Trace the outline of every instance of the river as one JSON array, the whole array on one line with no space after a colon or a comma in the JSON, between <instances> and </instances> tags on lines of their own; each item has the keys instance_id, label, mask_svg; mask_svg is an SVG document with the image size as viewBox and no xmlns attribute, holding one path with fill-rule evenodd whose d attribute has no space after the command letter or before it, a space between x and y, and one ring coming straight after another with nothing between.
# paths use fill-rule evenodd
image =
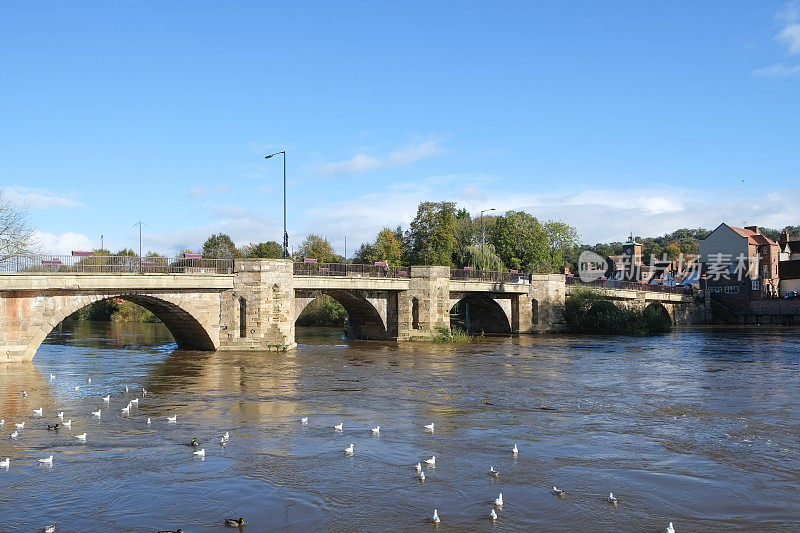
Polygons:
<instances>
[{"instance_id":1,"label":"river","mask_svg":"<svg viewBox=\"0 0 800 533\"><path fill-rule=\"evenodd\" d=\"M784 531L800 529L800 346L797 329L682 329L663 336L641 338L552 335L481 339L471 344L346 342L330 329L298 330L299 349L290 353L194 352L178 350L161 324L108 324L81 322L60 326L39 349L33 363L0 366L0 418L6 419L0 440L0 459L10 457L10 469L0 468L0 530L33 531L54 523L59 531L148 531L183 528L185 532L225 531L224 518L244 516L247 531L428 531L434 507L439 511L441 531L662 531L671 520L677 531ZM435 454L436 468L425 466L426 482L417 481L412 465ZM59 410L72 420L72 429L46 430ZM494 524L487 518L500 491L505 502ZM204 460L194 456L190 442L195 437L206 452ZM134 396L141 401L127 416L120 411ZM26 421L16 440L9 438L14 422ZM53 466L38 465L37 459L53 454ZM553 484L566 491L562 498L550 494ZM219 437L229 430L229 444L220 446ZM615 506L605 501L610 491L619 499ZM498 478L486 475L491 465L500 472ZM73 436L86 432L85 444ZM433 434L422 426L435 422ZM43 418L31 415L42 406ZM353 442L353 456L343 452ZM100 398L111 393L109 406Z\"/></svg>"}]
</instances>

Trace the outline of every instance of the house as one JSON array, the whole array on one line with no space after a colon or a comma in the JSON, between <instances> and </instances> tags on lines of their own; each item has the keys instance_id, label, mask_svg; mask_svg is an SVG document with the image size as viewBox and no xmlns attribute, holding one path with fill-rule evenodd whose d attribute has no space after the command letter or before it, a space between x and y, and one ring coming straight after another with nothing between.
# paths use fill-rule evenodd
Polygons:
<instances>
[{"instance_id":1,"label":"house","mask_svg":"<svg viewBox=\"0 0 800 533\"><path fill-rule=\"evenodd\" d=\"M792 240L787 230L784 230L780 236L778 242L779 247L780 261L800 260L800 240Z\"/></svg>"},{"instance_id":2,"label":"house","mask_svg":"<svg viewBox=\"0 0 800 533\"><path fill-rule=\"evenodd\" d=\"M784 230L778 240L780 261L779 265L780 287L779 292L781 296L796 294L800 291L800 240L792 240L787 230Z\"/></svg>"},{"instance_id":3,"label":"house","mask_svg":"<svg viewBox=\"0 0 800 533\"><path fill-rule=\"evenodd\" d=\"M779 268L780 248L778 244L761 233L757 226L738 228L722 223L700 242L700 256L706 285L711 292L720 295L733 303L746 304L750 301L777 297L779 289Z\"/></svg>"}]
</instances>

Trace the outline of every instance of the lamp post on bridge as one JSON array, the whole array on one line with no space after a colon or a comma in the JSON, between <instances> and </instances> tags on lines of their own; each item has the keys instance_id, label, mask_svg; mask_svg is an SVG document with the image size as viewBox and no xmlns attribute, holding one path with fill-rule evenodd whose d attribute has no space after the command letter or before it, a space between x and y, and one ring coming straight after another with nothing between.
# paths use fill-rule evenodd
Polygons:
<instances>
[{"instance_id":1,"label":"lamp post on bridge","mask_svg":"<svg viewBox=\"0 0 800 533\"><path fill-rule=\"evenodd\" d=\"M283 154L283 257L284 259L288 257L288 238L286 218L286 154L285 150L265 156L265 159L269 159L279 154Z\"/></svg>"},{"instance_id":2,"label":"lamp post on bridge","mask_svg":"<svg viewBox=\"0 0 800 533\"><path fill-rule=\"evenodd\" d=\"M490 211L495 211L495 208L491 208L480 211L481 231L481 248L482 270L486 271L486 265L484 249L484 242L485 236L483 220L483 213Z\"/></svg>"}]
</instances>

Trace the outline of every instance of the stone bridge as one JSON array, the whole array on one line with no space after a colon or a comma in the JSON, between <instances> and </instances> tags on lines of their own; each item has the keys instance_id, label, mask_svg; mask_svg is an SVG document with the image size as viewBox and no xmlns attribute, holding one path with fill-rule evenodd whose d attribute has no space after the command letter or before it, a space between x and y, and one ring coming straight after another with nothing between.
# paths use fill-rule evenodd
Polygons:
<instances>
[{"instance_id":1,"label":"stone bridge","mask_svg":"<svg viewBox=\"0 0 800 533\"><path fill-rule=\"evenodd\" d=\"M131 301L152 311L167 326L180 348L203 350L285 350L295 347L295 321L306 306L320 295L326 294L341 303L348 313L349 334L355 339L402 340L430 337L436 330L456 324L471 332L502 333L528 333L560 331L564 323L564 304L568 288L563 275L514 276L492 280L458 279L448 267L421 266L386 275L369 268L332 276L327 268L306 272L287 260L237 260L230 273L201 272L190 268L181 273L28 272L0 273L0 361L30 361L47 335L70 314L98 300L117 298ZM658 296L616 294L616 299L649 302ZM673 317L676 302L661 299Z\"/></svg>"}]
</instances>

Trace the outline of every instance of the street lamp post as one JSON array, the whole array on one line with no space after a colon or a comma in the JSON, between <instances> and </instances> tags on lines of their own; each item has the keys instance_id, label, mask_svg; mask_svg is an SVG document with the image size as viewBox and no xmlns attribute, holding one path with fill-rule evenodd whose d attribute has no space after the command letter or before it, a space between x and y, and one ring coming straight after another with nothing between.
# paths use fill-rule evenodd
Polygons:
<instances>
[{"instance_id":1,"label":"street lamp post","mask_svg":"<svg viewBox=\"0 0 800 533\"><path fill-rule=\"evenodd\" d=\"M269 159L279 154L283 154L283 257L284 259L288 257L288 237L286 219L286 154L285 150L265 156L265 159Z\"/></svg>"},{"instance_id":2,"label":"street lamp post","mask_svg":"<svg viewBox=\"0 0 800 533\"><path fill-rule=\"evenodd\" d=\"M482 270L486 271L486 264L484 250L484 242L485 236L483 220L483 213L490 211L495 211L495 208L491 208L480 211L481 231L481 248Z\"/></svg>"}]
</instances>

